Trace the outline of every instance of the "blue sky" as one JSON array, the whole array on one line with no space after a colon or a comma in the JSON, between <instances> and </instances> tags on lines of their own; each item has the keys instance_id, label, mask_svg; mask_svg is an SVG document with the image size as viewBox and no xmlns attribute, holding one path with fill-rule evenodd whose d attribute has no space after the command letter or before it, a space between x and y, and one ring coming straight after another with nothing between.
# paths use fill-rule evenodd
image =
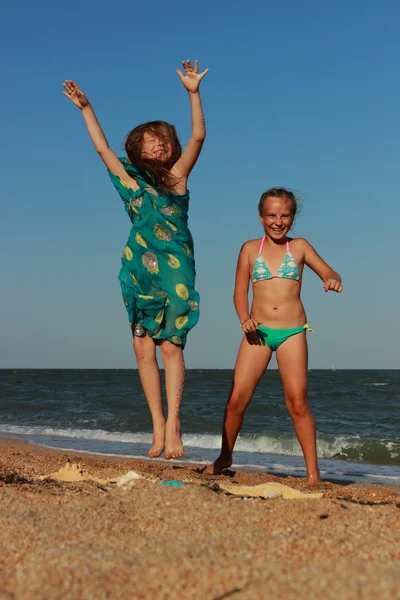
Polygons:
<instances>
[{"instance_id":1,"label":"blue sky","mask_svg":"<svg viewBox=\"0 0 400 600\"><path fill-rule=\"evenodd\" d=\"M3 58L1 108L0 189L1 322L0 367L133 367L131 336L117 280L121 253L129 232L129 221L101 163L90 144L80 113L61 93L63 79L75 79L90 98L112 147L118 151L127 132L141 122L160 118L176 124L184 144L191 132L188 99L175 72L183 58L199 58L201 68L211 68L201 87L208 132L203 152L190 181L191 198L190 223L195 241L202 318L189 336L186 354L187 367L232 368L241 334L232 302L233 280L238 251L245 240L261 235L257 212L258 197L268 186L286 186L298 192L304 205L295 227L344 278L344 294L323 294L322 284L311 271L304 276L303 299L314 334L309 335L310 368L399 368L397 304L400 296L398 222L400 215L398 196L400 110L400 88L398 71L400 8L396 1L276 2L263 0L241 3L204 1L198 4L156 2L115 4L99 0L76 4L21 0L3 7L0 28L0 48Z\"/></svg>"}]
</instances>

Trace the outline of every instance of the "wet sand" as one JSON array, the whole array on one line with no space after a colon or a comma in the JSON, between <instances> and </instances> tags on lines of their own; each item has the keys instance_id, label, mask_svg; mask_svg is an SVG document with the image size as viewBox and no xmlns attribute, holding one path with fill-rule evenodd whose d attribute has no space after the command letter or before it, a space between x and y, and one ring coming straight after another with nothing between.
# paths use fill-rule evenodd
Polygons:
<instances>
[{"instance_id":1,"label":"wet sand","mask_svg":"<svg viewBox=\"0 0 400 600\"><path fill-rule=\"evenodd\" d=\"M304 480L291 477L280 478L262 473L232 471L222 476L205 475L201 466L172 462L136 460L53 450L13 440L0 439L0 600L61 599L194 599L205 600L274 598L287 600L307 598L340 599L366 598L385 599L400 598L400 489L374 485L343 485L324 482L310 490ZM269 482L278 483L306 493L322 492L322 498L247 498L222 491L221 487L255 486ZM185 482L184 486L160 485L171 480ZM131 475L121 482L122 476L133 471L140 475L140 480ZM64 468L59 477L80 480L65 482L54 478Z\"/></svg>"}]
</instances>

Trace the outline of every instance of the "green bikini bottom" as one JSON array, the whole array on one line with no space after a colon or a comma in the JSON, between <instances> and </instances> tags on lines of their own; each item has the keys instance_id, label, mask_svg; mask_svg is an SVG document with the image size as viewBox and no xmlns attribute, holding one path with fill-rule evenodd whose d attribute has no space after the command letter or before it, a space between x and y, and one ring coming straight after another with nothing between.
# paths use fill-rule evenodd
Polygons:
<instances>
[{"instance_id":1,"label":"green bikini bottom","mask_svg":"<svg viewBox=\"0 0 400 600\"><path fill-rule=\"evenodd\" d=\"M300 327L287 329L277 329L266 327L260 326L256 329L258 334L273 351L276 351L279 346L289 338L295 335L304 331L313 331L307 323L305 325Z\"/></svg>"}]
</instances>

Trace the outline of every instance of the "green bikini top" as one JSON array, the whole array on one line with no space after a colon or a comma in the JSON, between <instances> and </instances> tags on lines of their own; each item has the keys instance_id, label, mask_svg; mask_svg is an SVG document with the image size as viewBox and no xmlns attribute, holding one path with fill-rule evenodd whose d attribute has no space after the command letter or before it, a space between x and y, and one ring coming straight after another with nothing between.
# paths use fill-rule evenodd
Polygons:
<instances>
[{"instance_id":1,"label":"green bikini top","mask_svg":"<svg viewBox=\"0 0 400 600\"><path fill-rule=\"evenodd\" d=\"M287 251L282 263L276 275L273 275L267 265L262 255L262 251L266 235L262 239L258 254L254 264L252 276L252 283L254 283L265 280L270 280L276 278L288 279L300 282L300 276L297 264L293 256L290 251L288 239L286 242L286 249Z\"/></svg>"}]
</instances>

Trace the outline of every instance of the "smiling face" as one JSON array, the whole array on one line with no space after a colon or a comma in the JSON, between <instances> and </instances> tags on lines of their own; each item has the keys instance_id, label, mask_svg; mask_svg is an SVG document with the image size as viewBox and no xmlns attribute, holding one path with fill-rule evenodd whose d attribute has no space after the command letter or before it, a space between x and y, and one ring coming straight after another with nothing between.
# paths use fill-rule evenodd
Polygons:
<instances>
[{"instance_id":1,"label":"smiling face","mask_svg":"<svg viewBox=\"0 0 400 600\"><path fill-rule=\"evenodd\" d=\"M145 171L152 181L152 185L170 193L175 192L176 179L171 170L182 154L182 149L177 132L174 126L164 121L151 121L139 125L130 131L125 142L125 147L126 153L131 164L136 168Z\"/></svg>"},{"instance_id":2,"label":"smiling face","mask_svg":"<svg viewBox=\"0 0 400 600\"><path fill-rule=\"evenodd\" d=\"M172 145L168 140L163 140L150 131L146 131L143 135L142 141L141 152L141 157L162 163L166 162L171 156L172 152Z\"/></svg>"},{"instance_id":3,"label":"smiling face","mask_svg":"<svg viewBox=\"0 0 400 600\"><path fill-rule=\"evenodd\" d=\"M260 216L260 221L264 229L266 235L276 242L278 242L285 239L292 226L294 218L292 202L286 198L272 197L268 196L263 200L262 210Z\"/></svg>"}]
</instances>

